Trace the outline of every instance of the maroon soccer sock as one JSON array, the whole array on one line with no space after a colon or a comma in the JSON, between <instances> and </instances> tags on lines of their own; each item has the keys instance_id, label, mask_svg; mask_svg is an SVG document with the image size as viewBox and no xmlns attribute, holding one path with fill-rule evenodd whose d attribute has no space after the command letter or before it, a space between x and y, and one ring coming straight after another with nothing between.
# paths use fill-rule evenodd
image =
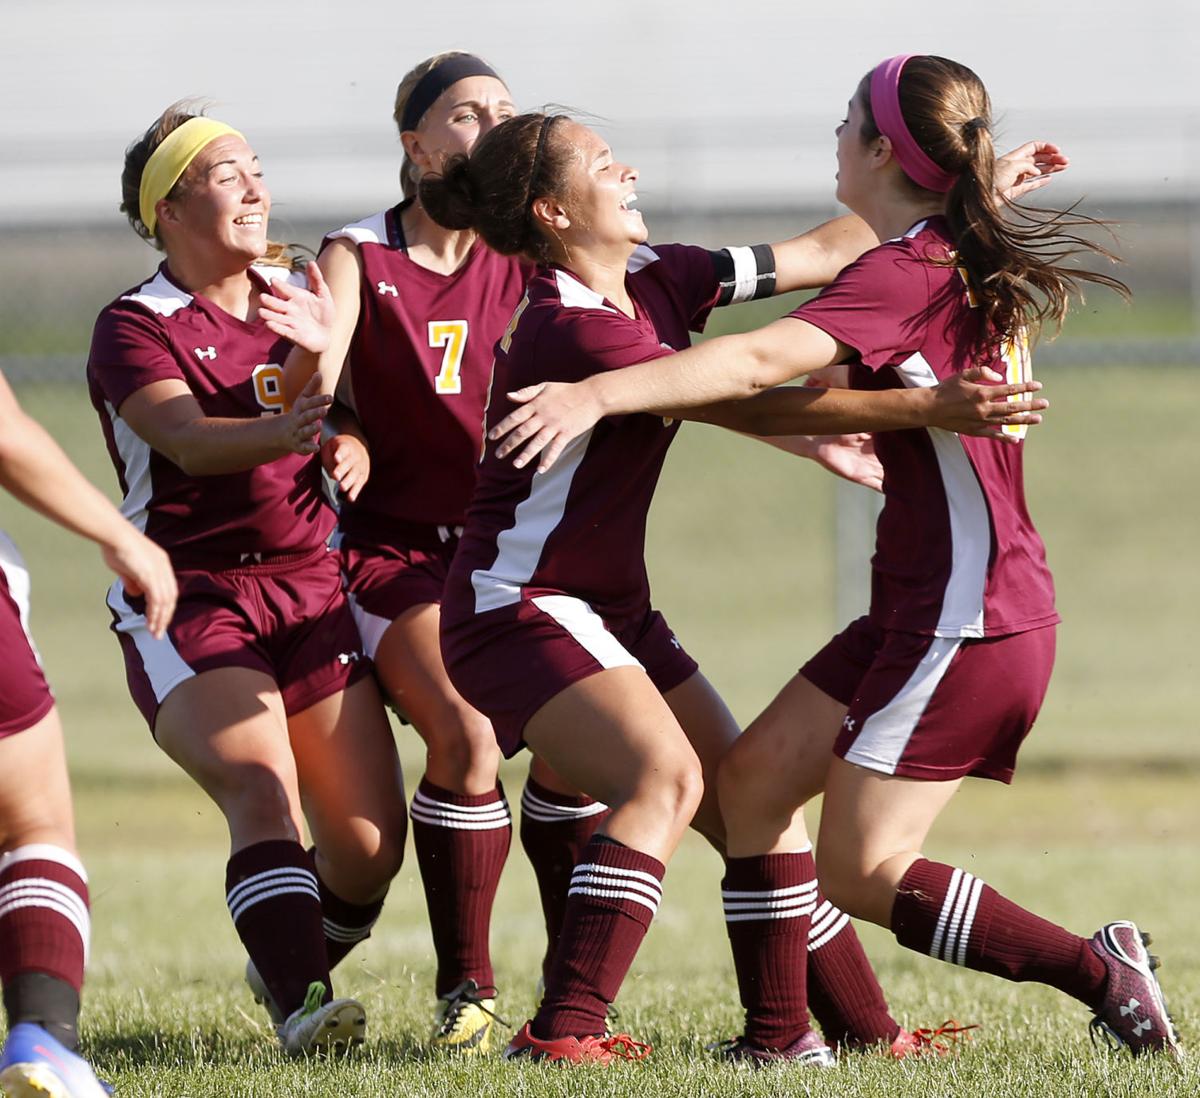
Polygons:
<instances>
[{"instance_id":1,"label":"maroon soccer sock","mask_svg":"<svg viewBox=\"0 0 1200 1098\"><path fill-rule=\"evenodd\" d=\"M617 993L660 903L665 865L651 857L598 834L590 840L572 874L563 925L541 1005L531 1024L532 1033L542 1040L604 1034L607 1010Z\"/></svg>"},{"instance_id":2,"label":"maroon soccer sock","mask_svg":"<svg viewBox=\"0 0 1200 1098\"><path fill-rule=\"evenodd\" d=\"M550 965L561 931L572 872L597 827L610 814L607 806L584 795L563 794L547 789L530 776L525 785L521 802L520 840L534 870L539 890L547 935L547 946L542 965L544 980L548 978Z\"/></svg>"},{"instance_id":3,"label":"maroon soccer sock","mask_svg":"<svg viewBox=\"0 0 1200 1098\"><path fill-rule=\"evenodd\" d=\"M511 818L502 787L481 795L456 794L439 787L424 778L414 795L411 810L413 836L429 913L437 962L436 993L441 998L469 978L485 991L494 991L495 981L489 946L491 913L500 876L511 842Z\"/></svg>"},{"instance_id":4,"label":"maroon soccer sock","mask_svg":"<svg viewBox=\"0 0 1200 1098\"><path fill-rule=\"evenodd\" d=\"M745 1011L744 1039L760 1048L783 1050L810 1030L806 990L808 935L817 889L815 866L810 848L804 851L727 859L722 888L722 898L741 1001Z\"/></svg>"},{"instance_id":5,"label":"maroon soccer sock","mask_svg":"<svg viewBox=\"0 0 1200 1098\"><path fill-rule=\"evenodd\" d=\"M370 937L371 931L381 913L385 896L365 904L356 904L343 899L333 892L321 877L316 865L316 848L310 848L308 852L311 860L319 891L323 917L323 926L328 963L331 970L345 958L356 945Z\"/></svg>"},{"instance_id":6,"label":"maroon soccer sock","mask_svg":"<svg viewBox=\"0 0 1200 1098\"><path fill-rule=\"evenodd\" d=\"M882 990L848 915L833 905L818 891L808 936L807 984L809 1009L829 1045L850 1048L881 1044L891 1045L902 1028L891 1015Z\"/></svg>"},{"instance_id":7,"label":"maroon soccer sock","mask_svg":"<svg viewBox=\"0 0 1200 1098\"><path fill-rule=\"evenodd\" d=\"M0 979L10 1026L27 1021L41 1025L71 1049L77 1045L76 1024L90 934L89 899L86 872L76 856L53 844L29 844L0 855Z\"/></svg>"},{"instance_id":8,"label":"maroon soccer sock","mask_svg":"<svg viewBox=\"0 0 1200 1098\"><path fill-rule=\"evenodd\" d=\"M326 1002L333 997L323 929L320 893L309 854L297 841L268 839L235 852L228 861L226 875L226 899L237 933L280 1011L287 1017L301 1006L311 982L321 981L326 987Z\"/></svg>"},{"instance_id":9,"label":"maroon soccer sock","mask_svg":"<svg viewBox=\"0 0 1200 1098\"><path fill-rule=\"evenodd\" d=\"M1096 1009L1102 1000L1108 970L1084 939L1015 905L968 872L920 858L908 869L898 889L890 923L899 944L942 960L1016 981L1039 981L1058 989Z\"/></svg>"}]
</instances>

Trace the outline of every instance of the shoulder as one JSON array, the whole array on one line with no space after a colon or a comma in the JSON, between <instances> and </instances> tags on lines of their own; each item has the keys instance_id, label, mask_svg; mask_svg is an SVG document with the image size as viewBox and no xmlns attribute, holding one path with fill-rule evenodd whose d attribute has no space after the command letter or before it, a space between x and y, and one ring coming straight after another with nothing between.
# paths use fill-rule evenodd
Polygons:
<instances>
[{"instance_id":1,"label":"shoulder","mask_svg":"<svg viewBox=\"0 0 1200 1098\"><path fill-rule=\"evenodd\" d=\"M141 285L125 292L102 311L101 316L154 316L166 319L191 305L194 296L175 284L161 267L153 276Z\"/></svg>"},{"instance_id":2,"label":"shoulder","mask_svg":"<svg viewBox=\"0 0 1200 1098\"><path fill-rule=\"evenodd\" d=\"M392 235L389 220L389 211L381 211L327 233L325 242L340 239L346 240L355 246L372 245L392 246Z\"/></svg>"}]
</instances>

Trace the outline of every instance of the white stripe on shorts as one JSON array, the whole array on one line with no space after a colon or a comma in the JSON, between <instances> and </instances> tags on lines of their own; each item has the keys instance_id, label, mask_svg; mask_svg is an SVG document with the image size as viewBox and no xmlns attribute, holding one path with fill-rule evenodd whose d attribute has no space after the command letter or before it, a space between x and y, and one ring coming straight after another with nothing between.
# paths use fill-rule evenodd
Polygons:
<instances>
[{"instance_id":1,"label":"white stripe on shorts","mask_svg":"<svg viewBox=\"0 0 1200 1098\"><path fill-rule=\"evenodd\" d=\"M150 683L157 701L161 704L173 689L196 674L184 661L167 633L160 639L154 638L148 629L145 616L134 611L127 600L122 580L118 580L108 589L107 604L117 615L116 631L131 637L141 659L142 669Z\"/></svg>"},{"instance_id":2,"label":"white stripe on shorts","mask_svg":"<svg viewBox=\"0 0 1200 1098\"><path fill-rule=\"evenodd\" d=\"M639 667L643 666L606 627L603 620L590 605L580 599L563 595L543 595L532 599L533 604L556 621L605 669L627 666Z\"/></svg>"},{"instance_id":3,"label":"white stripe on shorts","mask_svg":"<svg viewBox=\"0 0 1200 1098\"><path fill-rule=\"evenodd\" d=\"M913 734L933 695L963 642L963 638L935 638L905 684L889 702L867 718L844 757L847 762L875 771L894 774Z\"/></svg>"},{"instance_id":4,"label":"white stripe on shorts","mask_svg":"<svg viewBox=\"0 0 1200 1098\"><path fill-rule=\"evenodd\" d=\"M384 634L392 623L390 619L367 611L361 605L353 592L347 591L346 594L349 606L360 636L364 655L373 661Z\"/></svg>"},{"instance_id":5,"label":"white stripe on shorts","mask_svg":"<svg viewBox=\"0 0 1200 1098\"><path fill-rule=\"evenodd\" d=\"M17 607L19 619L27 641L37 663L41 666L42 662L31 632L29 623L31 580L23 559L15 544L4 532L0 531L0 572L3 572L9 595Z\"/></svg>"}]
</instances>

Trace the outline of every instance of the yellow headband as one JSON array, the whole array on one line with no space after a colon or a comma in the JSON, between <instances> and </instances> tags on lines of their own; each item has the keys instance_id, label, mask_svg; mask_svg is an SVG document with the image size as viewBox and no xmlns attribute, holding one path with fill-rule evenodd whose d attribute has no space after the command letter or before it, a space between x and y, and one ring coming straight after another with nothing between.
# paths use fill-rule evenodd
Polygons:
<instances>
[{"instance_id":1,"label":"yellow headband","mask_svg":"<svg viewBox=\"0 0 1200 1098\"><path fill-rule=\"evenodd\" d=\"M193 117L172 131L156 148L146 163L139 188L139 209L141 220L152 235L157 224L156 206L159 199L164 199L197 155L214 139L229 134L245 139L241 133L224 123L204 117Z\"/></svg>"}]
</instances>

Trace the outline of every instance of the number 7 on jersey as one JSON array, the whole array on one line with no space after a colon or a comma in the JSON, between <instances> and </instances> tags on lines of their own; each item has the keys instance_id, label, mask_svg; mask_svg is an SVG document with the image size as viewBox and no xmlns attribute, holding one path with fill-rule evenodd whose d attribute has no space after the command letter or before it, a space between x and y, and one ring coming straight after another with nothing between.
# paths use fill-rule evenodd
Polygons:
<instances>
[{"instance_id":1,"label":"number 7 on jersey","mask_svg":"<svg viewBox=\"0 0 1200 1098\"><path fill-rule=\"evenodd\" d=\"M460 371L468 333L468 323L466 320L430 321L428 325L429 347L444 347L441 367L434 380L435 392L440 395L460 394L462 387Z\"/></svg>"}]
</instances>

